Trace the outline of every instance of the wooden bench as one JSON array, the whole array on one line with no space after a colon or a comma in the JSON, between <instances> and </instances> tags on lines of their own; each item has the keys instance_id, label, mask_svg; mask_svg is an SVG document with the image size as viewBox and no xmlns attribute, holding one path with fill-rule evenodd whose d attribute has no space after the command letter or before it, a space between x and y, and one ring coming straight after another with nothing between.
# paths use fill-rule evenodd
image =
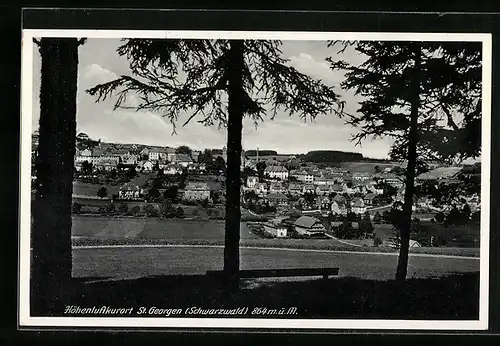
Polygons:
<instances>
[{"instance_id":1,"label":"wooden bench","mask_svg":"<svg viewBox=\"0 0 500 346\"><path fill-rule=\"evenodd\" d=\"M246 270L239 270L239 278L254 278L277 277L295 277L318 276L322 276L326 281L329 276L336 276L339 272L339 268L298 268L296 269L268 269ZM206 275L213 277L223 277L225 272L221 271L207 271Z\"/></svg>"}]
</instances>

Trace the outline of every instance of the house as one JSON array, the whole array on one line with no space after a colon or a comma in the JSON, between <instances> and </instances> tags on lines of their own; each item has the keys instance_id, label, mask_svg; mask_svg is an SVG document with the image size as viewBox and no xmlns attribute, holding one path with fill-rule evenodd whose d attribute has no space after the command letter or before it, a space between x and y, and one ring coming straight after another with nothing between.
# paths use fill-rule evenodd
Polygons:
<instances>
[{"instance_id":1,"label":"house","mask_svg":"<svg viewBox=\"0 0 500 346\"><path fill-rule=\"evenodd\" d=\"M266 183L256 183L254 187L254 189L257 195L264 195L268 193L268 188Z\"/></svg>"},{"instance_id":2,"label":"house","mask_svg":"<svg viewBox=\"0 0 500 346\"><path fill-rule=\"evenodd\" d=\"M287 236L287 230L288 226L287 225L282 223L281 220L271 220L268 222L264 223L264 230L269 233L276 237L282 238Z\"/></svg>"},{"instance_id":3,"label":"house","mask_svg":"<svg viewBox=\"0 0 500 346\"><path fill-rule=\"evenodd\" d=\"M92 163L92 154L90 150L88 149L84 149L86 150L77 151L74 160L76 164L81 164L81 163L86 161L90 163L91 161ZM32 148L32 152L36 152L37 148L35 149Z\"/></svg>"},{"instance_id":4,"label":"house","mask_svg":"<svg viewBox=\"0 0 500 346\"><path fill-rule=\"evenodd\" d=\"M201 174L205 172L206 168L205 164L202 164L194 163L192 164L191 164L187 167L188 171L188 172L196 174Z\"/></svg>"},{"instance_id":5,"label":"house","mask_svg":"<svg viewBox=\"0 0 500 346\"><path fill-rule=\"evenodd\" d=\"M331 186L335 184L335 179L337 179L333 176L335 175L329 174L325 174L324 177L327 186Z\"/></svg>"},{"instance_id":6,"label":"house","mask_svg":"<svg viewBox=\"0 0 500 346\"><path fill-rule=\"evenodd\" d=\"M248 188L255 188L255 186L259 181L258 177L249 176L248 178L247 176L247 182L246 184Z\"/></svg>"},{"instance_id":7,"label":"house","mask_svg":"<svg viewBox=\"0 0 500 346\"><path fill-rule=\"evenodd\" d=\"M118 198L121 200L140 200L143 198L144 194L144 190L139 187L139 186L132 184L129 183L124 185L119 189L118 194Z\"/></svg>"},{"instance_id":8,"label":"house","mask_svg":"<svg viewBox=\"0 0 500 346\"><path fill-rule=\"evenodd\" d=\"M355 189L357 193L366 194L368 193L368 190L366 184L363 183L359 183L355 185L354 188Z\"/></svg>"},{"instance_id":9,"label":"house","mask_svg":"<svg viewBox=\"0 0 500 346\"><path fill-rule=\"evenodd\" d=\"M328 183L328 179L321 175L317 177L315 177L313 184L314 182L314 185L322 186L326 186Z\"/></svg>"},{"instance_id":10,"label":"house","mask_svg":"<svg viewBox=\"0 0 500 346\"><path fill-rule=\"evenodd\" d=\"M351 208L352 212L358 214L364 214L366 211L366 207L364 202L363 199L359 198L355 198L353 202Z\"/></svg>"},{"instance_id":11,"label":"house","mask_svg":"<svg viewBox=\"0 0 500 346\"><path fill-rule=\"evenodd\" d=\"M88 157L92 156L92 151L89 149L85 149L78 152L79 156Z\"/></svg>"},{"instance_id":12,"label":"house","mask_svg":"<svg viewBox=\"0 0 500 346\"><path fill-rule=\"evenodd\" d=\"M115 149L110 152L113 154L119 156L121 161L123 161L126 156L127 158L131 154L129 150L125 149Z\"/></svg>"},{"instance_id":13,"label":"house","mask_svg":"<svg viewBox=\"0 0 500 346\"><path fill-rule=\"evenodd\" d=\"M137 155L129 154L128 155L124 155L121 159L121 161L123 164L130 165L136 165L138 161L138 159Z\"/></svg>"},{"instance_id":14,"label":"house","mask_svg":"<svg viewBox=\"0 0 500 346\"><path fill-rule=\"evenodd\" d=\"M190 156L185 154L176 154L173 160L172 159L172 163L179 165L183 167L187 167L192 164L193 164L193 162Z\"/></svg>"},{"instance_id":15,"label":"house","mask_svg":"<svg viewBox=\"0 0 500 346\"><path fill-rule=\"evenodd\" d=\"M283 180L288 180L289 174L288 170L285 167L281 166L270 166L265 169L264 173L265 175L270 177L271 178Z\"/></svg>"},{"instance_id":16,"label":"house","mask_svg":"<svg viewBox=\"0 0 500 346\"><path fill-rule=\"evenodd\" d=\"M210 200L211 195L210 194L210 189L207 183L205 182L191 182L186 185L186 186L184 190L184 199L188 201L197 201Z\"/></svg>"},{"instance_id":17,"label":"house","mask_svg":"<svg viewBox=\"0 0 500 346\"><path fill-rule=\"evenodd\" d=\"M285 190L282 183L280 182L272 182L270 183L269 192L272 193L281 193L285 191Z\"/></svg>"},{"instance_id":18,"label":"house","mask_svg":"<svg viewBox=\"0 0 500 346\"><path fill-rule=\"evenodd\" d=\"M346 203L347 201L345 197L341 195L336 195L335 197L334 195L333 201L337 202Z\"/></svg>"},{"instance_id":19,"label":"house","mask_svg":"<svg viewBox=\"0 0 500 346\"><path fill-rule=\"evenodd\" d=\"M298 196L302 194L303 190L303 186L300 184L296 184L290 183L288 187L288 192L293 196Z\"/></svg>"},{"instance_id":20,"label":"house","mask_svg":"<svg viewBox=\"0 0 500 346\"><path fill-rule=\"evenodd\" d=\"M349 208L345 200L335 200L335 198L334 198L331 203L331 207L330 208L332 213L335 214L343 215L347 215Z\"/></svg>"},{"instance_id":21,"label":"house","mask_svg":"<svg viewBox=\"0 0 500 346\"><path fill-rule=\"evenodd\" d=\"M372 173L368 172L354 172L352 176L352 179L358 181L363 181L370 180L372 177Z\"/></svg>"},{"instance_id":22,"label":"house","mask_svg":"<svg viewBox=\"0 0 500 346\"><path fill-rule=\"evenodd\" d=\"M296 232L302 235L307 235L324 234L326 230L325 226L321 222L320 220L314 217L308 216L302 216L294 222L293 226Z\"/></svg>"},{"instance_id":23,"label":"house","mask_svg":"<svg viewBox=\"0 0 500 346\"><path fill-rule=\"evenodd\" d=\"M390 174L386 174L383 176L383 180L388 184L398 189L403 187L404 185L403 179L395 174L391 173Z\"/></svg>"},{"instance_id":24,"label":"house","mask_svg":"<svg viewBox=\"0 0 500 346\"><path fill-rule=\"evenodd\" d=\"M384 189L380 187L376 184L372 182L371 182L366 185L366 187L368 192L373 193L378 195L382 195L384 193Z\"/></svg>"},{"instance_id":25,"label":"house","mask_svg":"<svg viewBox=\"0 0 500 346\"><path fill-rule=\"evenodd\" d=\"M199 155L201 154L201 151L193 150L191 153L191 157L194 162L198 162Z\"/></svg>"},{"instance_id":26,"label":"house","mask_svg":"<svg viewBox=\"0 0 500 346\"><path fill-rule=\"evenodd\" d=\"M147 157L149 158L149 153L150 149L148 147L144 147L139 153L139 154L141 158L141 159Z\"/></svg>"},{"instance_id":27,"label":"house","mask_svg":"<svg viewBox=\"0 0 500 346\"><path fill-rule=\"evenodd\" d=\"M301 191L305 194L306 193L313 193L315 192L315 188L314 185L310 184L305 184L303 187L303 191Z\"/></svg>"},{"instance_id":28,"label":"house","mask_svg":"<svg viewBox=\"0 0 500 346\"><path fill-rule=\"evenodd\" d=\"M94 149L92 152L92 156L90 156L90 160L92 164L96 167L101 166L101 162L103 166L108 166L112 161L112 165L117 166L121 158L117 155L108 151L101 149Z\"/></svg>"},{"instance_id":29,"label":"house","mask_svg":"<svg viewBox=\"0 0 500 346\"><path fill-rule=\"evenodd\" d=\"M327 210L331 209L331 199L327 196L323 196L325 197L319 197L320 199L319 207L323 210Z\"/></svg>"},{"instance_id":30,"label":"house","mask_svg":"<svg viewBox=\"0 0 500 346\"><path fill-rule=\"evenodd\" d=\"M105 171L111 171L115 169L117 169L118 163L116 160L104 159L102 159L93 163L93 167L98 170Z\"/></svg>"},{"instance_id":31,"label":"house","mask_svg":"<svg viewBox=\"0 0 500 346\"><path fill-rule=\"evenodd\" d=\"M324 185L320 185L318 186L317 186L315 191L317 195L328 195L330 192L331 191L329 186Z\"/></svg>"},{"instance_id":32,"label":"house","mask_svg":"<svg viewBox=\"0 0 500 346\"><path fill-rule=\"evenodd\" d=\"M143 163L142 168L144 171L148 172L152 172L154 167L154 165L151 161L147 161Z\"/></svg>"},{"instance_id":33,"label":"house","mask_svg":"<svg viewBox=\"0 0 500 346\"><path fill-rule=\"evenodd\" d=\"M269 204L271 205L274 206L286 206L288 203L288 198L285 194L281 193L271 193L263 198L270 203Z\"/></svg>"},{"instance_id":34,"label":"house","mask_svg":"<svg viewBox=\"0 0 500 346\"><path fill-rule=\"evenodd\" d=\"M150 148L148 154L148 159L151 161L166 161L168 158L168 152L167 148L161 147L153 147L155 148Z\"/></svg>"},{"instance_id":35,"label":"house","mask_svg":"<svg viewBox=\"0 0 500 346\"><path fill-rule=\"evenodd\" d=\"M297 180L307 184L309 183L313 183L314 181L314 175L306 170L297 170L299 171L295 171L292 175L292 177L296 178Z\"/></svg>"},{"instance_id":36,"label":"house","mask_svg":"<svg viewBox=\"0 0 500 346\"><path fill-rule=\"evenodd\" d=\"M346 185L344 184L335 184L330 187L330 191L339 194L344 193L346 190Z\"/></svg>"},{"instance_id":37,"label":"house","mask_svg":"<svg viewBox=\"0 0 500 346\"><path fill-rule=\"evenodd\" d=\"M167 175L173 175L182 174L183 171L181 167L177 165L173 164L167 164L163 170L164 174Z\"/></svg>"},{"instance_id":38,"label":"house","mask_svg":"<svg viewBox=\"0 0 500 346\"><path fill-rule=\"evenodd\" d=\"M371 193L369 193L365 195L363 199L365 205L368 206L373 206L377 198L377 194Z\"/></svg>"}]
</instances>

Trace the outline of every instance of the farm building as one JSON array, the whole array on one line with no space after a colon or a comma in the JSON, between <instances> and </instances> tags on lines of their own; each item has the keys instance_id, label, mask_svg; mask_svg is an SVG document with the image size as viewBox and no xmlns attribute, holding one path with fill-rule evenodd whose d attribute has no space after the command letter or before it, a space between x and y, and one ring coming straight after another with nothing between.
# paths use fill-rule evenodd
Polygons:
<instances>
[{"instance_id":1,"label":"farm building","mask_svg":"<svg viewBox=\"0 0 500 346\"><path fill-rule=\"evenodd\" d=\"M264 230L269 233L276 237L286 237L287 235L287 225L282 223L281 220L277 219L278 220L272 220L268 222L264 223Z\"/></svg>"},{"instance_id":2,"label":"farm building","mask_svg":"<svg viewBox=\"0 0 500 346\"><path fill-rule=\"evenodd\" d=\"M314 217L308 216L302 216L296 220L293 225L298 234L304 235L323 234L326 230L326 229L322 222L318 219Z\"/></svg>"},{"instance_id":3,"label":"farm building","mask_svg":"<svg viewBox=\"0 0 500 346\"><path fill-rule=\"evenodd\" d=\"M118 198L124 200L141 200L144 194L144 192L139 186L135 185L129 183L124 185L119 189L118 194Z\"/></svg>"},{"instance_id":4,"label":"farm building","mask_svg":"<svg viewBox=\"0 0 500 346\"><path fill-rule=\"evenodd\" d=\"M206 199L210 200L210 189L207 183L203 182L189 182L184 190L184 199L190 201L202 201Z\"/></svg>"},{"instance_id":5,"label":"farm building","mask_svg":"<svg viewBox=\"0 0 500 346\"><path fill-rule=\"evenodd\" d=\"M269 205L278 206L284 206L288 204L288 199L287 195L277 192L279 193L271 193L263 198L271 204Z\"/></svg>"}]
</instances>

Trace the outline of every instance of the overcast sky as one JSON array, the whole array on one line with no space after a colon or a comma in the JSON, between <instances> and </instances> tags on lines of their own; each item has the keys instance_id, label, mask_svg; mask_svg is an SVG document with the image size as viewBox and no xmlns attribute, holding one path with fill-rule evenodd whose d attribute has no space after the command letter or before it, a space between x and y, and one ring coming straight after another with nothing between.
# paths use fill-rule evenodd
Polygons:
<instances>
[{"instance_id":1,"label":"overcast sky","mask_svg":"<svg viewBox=\"0 0 500 346\"><path fill-rule=\"evenodd\" d=\"M92 138L107 142L128 143L171 146L188 145L194 149L215 148L222 148L226 141L225 129L219 130L215 127L206 127L195 122L190 123L185 127L177 126L177 135L172 135L172 125L158 115L150 112L138 112L131 110L113 110L113 101L95 103L95 98L85 93L85 90L98 84L109 81L120 75L130 75L127 59L118 56L116 49L121 43L116 39L88 39L86 43L79 48L79 76L77 102L77 132L85 132ZM281 153L303 153L313 150L339 150L360 152L365 156L386 159L391 140L368 140L361 146L355 146L350 139L355 130L333 114L325 114L318 117L315 122L305 123L297 117L290 117L285 111L281 111L274 120L265 120L256 129L251 120L245 119L243 133L243 149L248 150L257 148L275 150ZM331 71L325 61L326 57L335 55L335 50L327 47L326 42L310 41L284 41L282 48L284 57L290 60L290 64L300 71L313 77L322 79L325 83L336 86L343 78L341 73ZM38 51L35 47L33 98L33 129L38 128L39 110L40 69L41 62ZM336 89L346 103L346 111L353 114L359 106L354 94ZM342 59L352 62L362 61L362 57L351 51L343 54Z\"/></svg>"}]
</instances>

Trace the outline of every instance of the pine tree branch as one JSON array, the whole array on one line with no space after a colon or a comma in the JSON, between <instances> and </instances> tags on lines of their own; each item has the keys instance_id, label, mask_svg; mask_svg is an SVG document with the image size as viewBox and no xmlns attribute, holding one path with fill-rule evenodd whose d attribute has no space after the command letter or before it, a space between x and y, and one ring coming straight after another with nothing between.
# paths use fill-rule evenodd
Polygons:
<instances>
[{"instance_id":1,"label":"pine tree branch","mask_svg":"<svg viewBox=\"0 0 500 346\"><path fill-rule=\"evenodd\" d=\"M460 130L459 129L459 128L456 124L453 119L453 116L447 107L440 101L440 105L445 114L446 114L448 122L448 126L450 126L456 131Z\"/></svg>"}]
</instances>

